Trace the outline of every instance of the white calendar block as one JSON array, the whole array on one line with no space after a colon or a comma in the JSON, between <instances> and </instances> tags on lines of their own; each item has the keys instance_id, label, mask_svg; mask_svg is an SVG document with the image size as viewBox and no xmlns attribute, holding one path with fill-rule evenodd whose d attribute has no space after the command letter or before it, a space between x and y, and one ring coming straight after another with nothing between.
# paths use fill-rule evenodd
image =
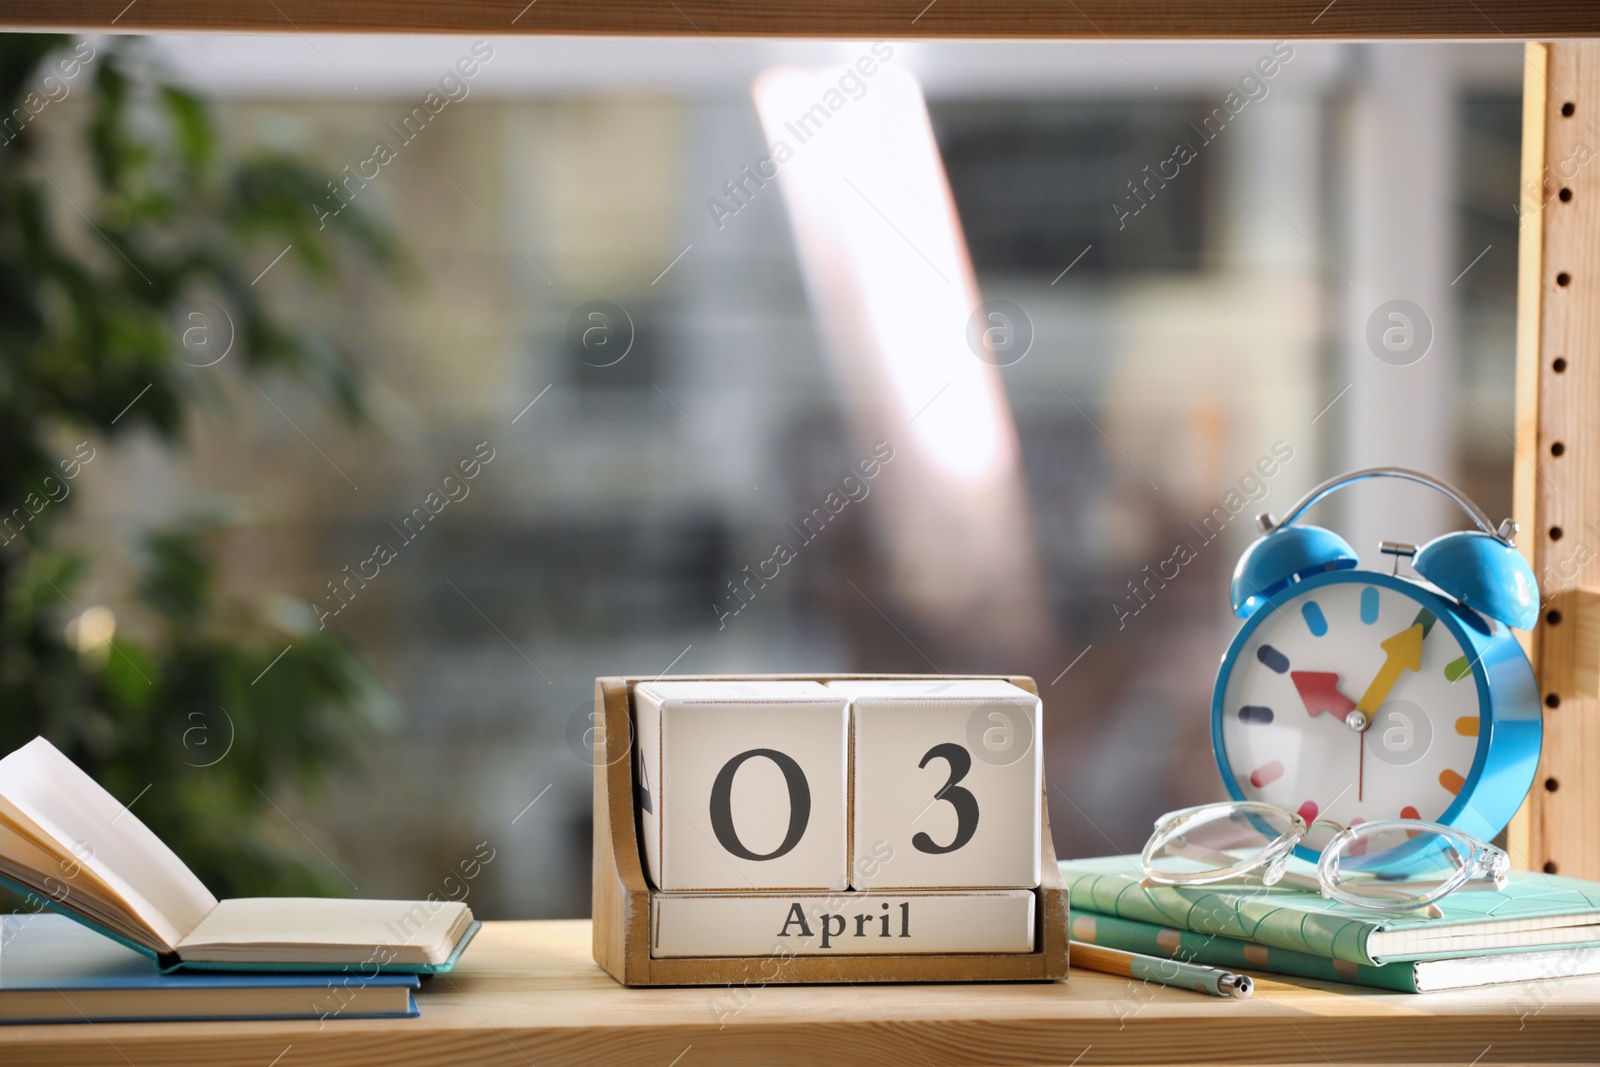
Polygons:
<instances>
[{"instance_id":1,"label":"white calendar block","mask_svg":"<svg viewBox=\"0 0 1600 1067\"><path fill-rule=\"evenodd\" d=\"M844 889L848 883L848 827L847 802L848 705L845 697L811 681L661 681L637 684L634 693L639 788L635 792L649 876L658 889L666 891L711 890L724 891Z\"/></svg>"},{"instance_id":2,"label":"white calendar block","mask_svg":"<svg viewBox=\"0 0 1600 1067\"><path fill-rule=\"evenodd\" d=\"M834 681L827 688L850 698L853 729L853 841L852 884L856 889L941 888L1033 888L1040 883L1042 702L1033 694L1002 680L957 679L932 681Z\"/></svg>"}]
</instances>

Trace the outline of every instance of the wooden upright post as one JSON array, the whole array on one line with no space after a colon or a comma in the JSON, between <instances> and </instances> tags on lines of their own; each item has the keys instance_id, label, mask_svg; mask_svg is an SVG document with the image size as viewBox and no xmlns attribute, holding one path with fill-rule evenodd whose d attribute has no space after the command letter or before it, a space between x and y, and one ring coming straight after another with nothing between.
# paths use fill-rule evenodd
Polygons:
<instances>
[{"instance_id":1,"label":"wooden upright post","mask_svg":"<svg viewBox=\"0 0 1600 1067\"><path fill-rule=\"evenodd\" d=\"M1519 266L1515 504L1521 546L1539 578L1544 615L1528 646L1545 700L1544 754L1529 801L1507 835L1516 865L1600 880L1600 699L1592 664L1600 575L1600 42L1528 44L1525 72Z\"/></svg>"}]
</instances>

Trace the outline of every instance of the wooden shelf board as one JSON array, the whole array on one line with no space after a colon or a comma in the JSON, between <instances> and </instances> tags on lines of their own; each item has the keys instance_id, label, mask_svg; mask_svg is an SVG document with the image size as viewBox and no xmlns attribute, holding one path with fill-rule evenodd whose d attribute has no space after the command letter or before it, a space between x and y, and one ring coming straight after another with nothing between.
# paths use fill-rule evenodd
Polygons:
<instances>
[{"instance_id":1,"label":"wooden shelf board","mask_svg":"<svg viewBox=\"0 0 1600 1067\"><path fill-rule=\"evenodd\" d=\"M1590 0L1414 0L1401 4L1386 0L1163 0L1135 5L1122 0L1081 0L1063 5L1035 0L988 0L984 3L862 0L801 0L784 4L705 0L451 0L278 0L146 0L130 5L100 0L0 0L0 25L133 32L172 31L317 33L406 32L497 34L605 34L841 37L910 39L940 37L987 38L1009 37L1270 39L1275 38L1462 38L1495 41L1600 35L1600 8Z\"/></svg>"},{"instance_id":2,"label":"wooden shelf board","mask_svg":"<svg viewBox=\"0 0 1600 1067\"><path fill-rule=\"evenodd\" d=\"M249 1067L320 1065L440 1064L551 1067L626 1064L688 1067L761 1064L902 1067L999 1064L1096 1064L1184 1063L1469 1063L1592 1062L1600 1043L1600 978L1424 996L1380 993L1353 987L1263 978L1250 1001L1223 1000L1077 970L1067 982L890 986L788 986L744 989L623 988L592 961L589 921L487 923L454 973L426 980L418 1019L267 1023L124 1024L0 1027L0 1064L24 1065L183 1064ZM720 1023L713 1005L720 1002L730 1009Z\"/></svg>"}]
</instances>

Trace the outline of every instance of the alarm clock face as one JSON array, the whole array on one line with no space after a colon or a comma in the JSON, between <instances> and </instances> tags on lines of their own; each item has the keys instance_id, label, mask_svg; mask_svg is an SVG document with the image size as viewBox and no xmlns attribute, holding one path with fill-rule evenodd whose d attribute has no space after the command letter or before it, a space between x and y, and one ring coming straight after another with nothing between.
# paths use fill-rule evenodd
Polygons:
<instances>
[{"instance_id":1,"label":"alarm clock face","mask_svg":"<svg viewBox=\"0 0 1600 1067\"><path fill-rule=\"evenodd\" d=\"M1218 728L1219 757L1243 798L1268 802L1299 813L1309 824L1319 817L1342 825L1393 818L1440 821L1464 789L1478 756L1482 710L1470 653L1432 609L1405 587L1370 582L1370 575L1348 572L1259 611L1259 620L1224 668Z\"/></svg>"}]
</instances>

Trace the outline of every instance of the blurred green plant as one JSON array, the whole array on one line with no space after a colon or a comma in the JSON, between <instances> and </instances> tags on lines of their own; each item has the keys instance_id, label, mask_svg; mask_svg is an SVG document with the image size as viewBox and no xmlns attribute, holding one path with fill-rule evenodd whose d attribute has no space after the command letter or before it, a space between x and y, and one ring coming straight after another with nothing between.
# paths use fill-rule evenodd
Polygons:
<instances>
[{"instance_id":1,"label":"blurred green plant","mask_svg":"<svg viewBox=\"0 0 1600 1067\"><path fill-rule=\"evenodd\" d=\"M274 312L252 280L277 249L292 248L278 270L297 269L326 292L363 265L395 273L398 252L387 230L354 206L322 230L311 206L325 197L331 175L281 153L230 159L205 103L146 62L136 38L91 44L60 35L0 35L0 541L0 755L42 733L133 810L219 895L345 892L349 887L268 798L278 790L315 787L351 758L360 739L393 718L392 703L352 650L315 626L310 608L285 602L274 613L232 610L215 596L210 545L216 526L191 522L145 534L137 602L151 622L135 640L103 610L81 611L73 590L93 561L58 544L58 529L76 497L63 480L74 461L141 431L177 447L208 372L194 369L227 320L234 373L281 372L305 380L348 418L360 420L361 394L353 361L331 340Z\"/></svg>"}]
</instances>

